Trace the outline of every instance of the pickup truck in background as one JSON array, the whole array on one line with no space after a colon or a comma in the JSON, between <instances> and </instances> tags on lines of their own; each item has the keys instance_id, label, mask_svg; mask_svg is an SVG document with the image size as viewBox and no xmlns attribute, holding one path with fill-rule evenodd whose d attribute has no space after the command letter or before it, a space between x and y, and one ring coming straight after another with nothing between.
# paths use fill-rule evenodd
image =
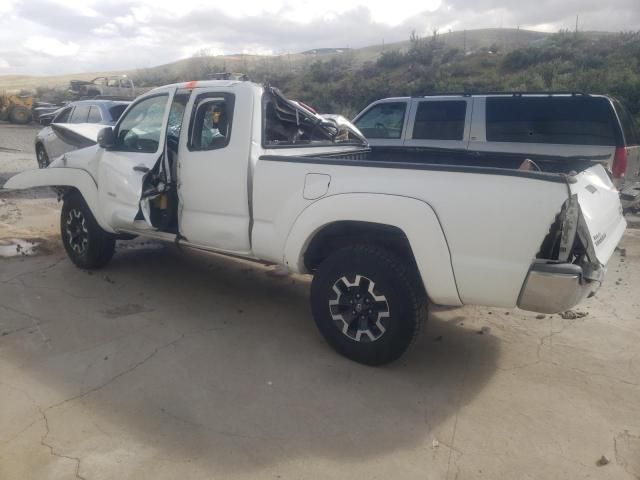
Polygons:
<instances>
[{"instance_id":1,"label":"pickup truck in background","mask_svg":"<svg viewBox=\"0 0 640 480\"><path fill-rule=\"evenodd\" d=\"M592 95L576 92L499 92L482 94L436 94L424 96L386 98L372 103L356 116L354 123L366 137L373 148L421 149L423 158L429 155L442 159L449 155L456 157L465 155L478 165L496 165L526 156L534 162L550 157L556 160L580 158L603 164L610 173L620 191L623 208L640 208L640 134L631 115L618 100L604 95Z\"/></svg>"},{"instance_id":2,"label":"pickup truck in background","mask_svg":"<svg viewBox=\"0 0 640 480\"><path fill-rule=\"evenodd\" d=\"M69 88L69 92L78 99L107 98L125 100L130 100L135 98L137 94L132 80L125 75L111 75L113 76L97 77L90 81L78 80L71 80Z\"/></svg>"},{"instance_id":3,"label":"pickup truck in background","mask_svg":"<svg viewBox=\"0 0 640 480\"><path fill-rule=\"evenodd\" d=\"M144 236L204 251L286 266L290 271L313 274L310 296L312 313L319 330L336 351L353 360L378 366L400 357L416 335L428 302L453 306L476 304L551 313L565 311L599 290L607 264L626 227L618 194L604 167L587 161L546 158L537 162L537 170L530 170L524 156L498 166L480 166L464 155L423 158L421 151L371 151L359 131L342 117L316 114L300 103L287 100L277 89L244 81L202 81L170 85L152 90L131 104L114 127L105 127L98 136L97 144L56 158L48 168L20 173L3 185L7 190L54 185L62 193L61 238L70 258L79 268L103 268L113 255L117 237Z\"/></svg>"}]
</instances>

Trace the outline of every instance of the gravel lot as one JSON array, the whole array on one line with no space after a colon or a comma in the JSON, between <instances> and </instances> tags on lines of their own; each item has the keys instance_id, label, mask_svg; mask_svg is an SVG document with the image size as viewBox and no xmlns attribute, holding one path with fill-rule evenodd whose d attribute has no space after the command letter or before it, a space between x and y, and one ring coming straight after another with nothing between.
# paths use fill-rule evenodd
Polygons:
<instances>
[{"instance_id":1,"label":"gravel lot","mask_svg":"<svg viewBox=\"0 0 640 480\"><path fill-rule=\"evenodd\" d=\"M20 125L15 125L4 122L0 122L0 151L7 151L28 153L35 155L34 144L34 140L37 133L42 127L38 124Z\"/></svg>"},{"instance_id":2,"label":"gravel lot","mask_svg":"<svg viewBox=\"0 0 640 480\"><path fill-rule=\"evenodd\" d=\"M640 230L629 230L610 263L607 281L597 296L566 317L475 307L451 308L433 307L417 344L401 361L383 368L367 368L339 357L326 345L313 325L308 305L309 278L274 275L272 268L215 256L205 256L150 242L120 242L113 262L103 270L89 273L73 267L58 246L58 204L50 194L0 194L0 238L36 239L41 245L34 256L0 259L0 479L256 479L536 479L595 479L632 480L640 478L640 245ZM0 176L35 166L34 156L25 149L35 129L0 126L0 147L25 145L22 152L0 151Z\"/></svg>"}]
</instances>

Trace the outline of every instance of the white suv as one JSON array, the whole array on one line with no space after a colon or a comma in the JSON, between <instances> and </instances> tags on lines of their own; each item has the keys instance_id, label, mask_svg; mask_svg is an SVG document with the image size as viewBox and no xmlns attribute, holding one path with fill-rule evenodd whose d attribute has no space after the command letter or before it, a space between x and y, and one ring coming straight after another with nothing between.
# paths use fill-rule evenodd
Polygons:
<instances>
[{"instance_id":1,"label":"white suv","mask_svg":"<svg viewBox=\"0 0 640 480\"><path fill-rule=\"evenodd\" d=\"M479 165L494 165L499 162L522 161L525 157L534 160L587 158L606 165L620 190L623 205L627 207L640 203L640 138L631 116L618 101L607 96L578 93L543 93L440 94L427 96L387 98L374 102L357 115L354 122L375 149L400 147L421 150L422 159L430 149L439 157L450 155L462 155L476 157Z\"/></svg>"}]
</instances>

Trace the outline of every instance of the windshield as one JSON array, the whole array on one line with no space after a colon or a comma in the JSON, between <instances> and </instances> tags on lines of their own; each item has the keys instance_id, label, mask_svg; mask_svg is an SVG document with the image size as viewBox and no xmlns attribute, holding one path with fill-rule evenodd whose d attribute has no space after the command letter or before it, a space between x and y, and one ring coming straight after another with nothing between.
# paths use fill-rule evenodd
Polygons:
<instances>
[{"instance_id":1,"label":"windshield","mask_svg":"<svg viewBox=\"0 0 640 480\"><path fill-rule=\"evenodd\" d=\"M283 146L323 146L348 145L366 146L366 140L356 127L343 117L336 115L319 115L304 104L286 99L280 91L272 87L266 87L266 92L263 98L263 112L264 118L263 143L264 147Z\"/></svg>"}]
</instances>

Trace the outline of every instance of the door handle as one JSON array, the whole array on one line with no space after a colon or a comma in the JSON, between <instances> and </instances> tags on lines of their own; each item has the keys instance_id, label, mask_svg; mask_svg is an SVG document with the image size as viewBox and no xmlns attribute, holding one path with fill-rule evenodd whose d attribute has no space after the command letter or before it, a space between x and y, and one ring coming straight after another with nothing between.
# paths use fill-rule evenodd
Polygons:
<instances>
[{"instance_id":1,"label":"door handle","mask_svg":"<svg viewBox=\"0 0 640 480\"><path fill-rule=\"evenodd\" d=\"M148 173L150 170L149 168L143 165L138 165L133 167L133 170L136 171L144 173Z\"/></svg>"}]
</instances>

